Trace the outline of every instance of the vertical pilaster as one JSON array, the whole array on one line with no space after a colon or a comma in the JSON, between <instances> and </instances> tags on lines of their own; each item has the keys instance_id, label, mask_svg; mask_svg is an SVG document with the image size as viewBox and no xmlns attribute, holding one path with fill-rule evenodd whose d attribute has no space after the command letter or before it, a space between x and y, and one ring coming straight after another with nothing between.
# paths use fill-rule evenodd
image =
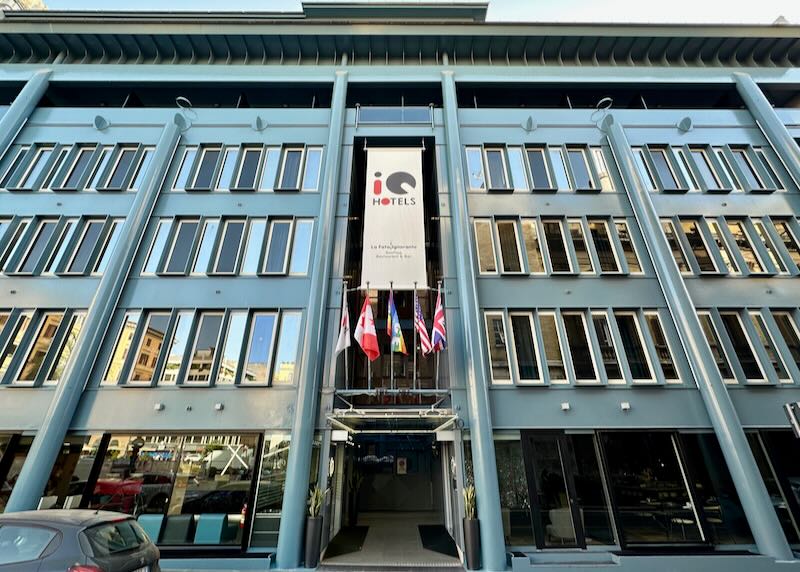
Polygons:
<instances>
[{"instance_id":1,"label":"vertical pilaster","mask_svg":"<svg viewBox=\"0 0 800 572\"><path fill-rule=\"evenodd\" d=\"M797 185L800 187L800 148L782 122L761 90L749 74L737 72L733 74L737 90L751 114L757 122L776 153L784 164Z\"/></svg>"},{"instance_id":2,"label":"vertical pilaster","mask_svg":"<svg viewBox=\"0 0 800 572\"><path fill-rule=\"evenodd\" d=\"M473 260L474 253L470 236L467 198L461 157L462 151L458 124L456 86L453 71L442 71L442 82L447 153L447 165L453 238L456 258L457 280L467 361L465 369L467 375L466 388L478 514L481 524L482 564L484 570L499 571L506 569L506 560L495 452L488 392L488 383L481 325L483 321L480 314Z\"/></svg>"},{"instance_id":3,"label":"vertical pilaster","mask_svg":"<svg viewBox=\"0 0 800 572\"><path fill-rule=\"evenodd\" d=\"M48 87L51 74L51 70L41 70L34 73L24 86L0 120L0 157L4 154L30 116Z\"/></svg>"},{"instance_id":4,"label":"vertical pilaster","mask_svg":"<svg viewBox=\"0 0 800 572\"><path fill-rule=\"evenodd\" d=\"M671 254L666 239L660 229L659 218L649 192L638 176L631 148L622 126L610 114L602 124L620 169L625 188L654 266L659 283L676 325L679 336L744 510L758 548L761 553L779 560L790 560L794 558L787 542L756 464L732 401L725 386L703 332L689 293Z\"/></svg>"},{"instance_id":5,"label":"vertical pilaster","mask_svg":"<svg viewBox=\"0 0 800 572\"><path fill-rule=\"evenodd\" d=\"M113 254L90 304L73 353L55 390L41 428L35 436L25 463L6 507L7 512L36 509L81 397L85 385L124 286L133 260L159 194L161 185L185 124L183 117L177 114L163 129L149 169L134 199Z\"/></svg>"},{"instance_id":6,"label":"vertical pilaster","mask_svg":"<svg viewBox=\"0 0 800 572\"><path fill-rule=\"evenodd\" d=\"M283 500L276 558L277 568L290 569L299 567L303 541L306 506L319 385L325 366L325 315L333 255L336 207L346 107L347 70L338 70L336 74L332 96L329 138L327 143L322 192L318 222L319 230L313 260L318 261L311 280L305 332L302 345L302 373L299 377L287 466L287 477Z\"/></svg>"}]
</instances>

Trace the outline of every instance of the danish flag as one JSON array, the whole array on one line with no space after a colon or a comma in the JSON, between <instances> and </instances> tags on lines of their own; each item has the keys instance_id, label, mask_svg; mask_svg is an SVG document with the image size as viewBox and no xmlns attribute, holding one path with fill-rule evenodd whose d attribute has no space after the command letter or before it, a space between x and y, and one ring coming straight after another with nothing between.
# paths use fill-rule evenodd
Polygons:
<instances>
[{"instance_id":1,"label":"danish flag","mask_svg":"<svg viewBox=\"0 0 800 572\"><path fill-rule=\"evenodd\" d=\"M380 357L380 352L371 305L367 296L364 301L354 334L355 339L371 362Z\"/></svg>"},{"instance_id":2,"label":"danish flag","mask_svg":"<svg viewBox=\"0 0 800 572\"><path fill-rule=\"evenodd\" d=\"M441 298L441 290L440 288L437 298L432 329L432 336L433 352L439 352L443 350L447 347L445 319L445 315Z\"/></svg>"}]
</instances>

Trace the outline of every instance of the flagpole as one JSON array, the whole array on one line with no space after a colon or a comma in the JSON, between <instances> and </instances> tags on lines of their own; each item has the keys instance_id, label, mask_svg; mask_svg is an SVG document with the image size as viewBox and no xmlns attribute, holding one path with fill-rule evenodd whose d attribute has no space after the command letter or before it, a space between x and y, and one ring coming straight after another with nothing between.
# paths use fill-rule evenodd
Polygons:
<instances>
[{"instance_id":1,"label":"flagpole","mask_svg":"<svg viewBox=\"0 0 800 572\"><path fill-rule=\"evenodd\" d=\"M417 315L416 311L418 302L417 293L417 281L414 282L413 307L413 317L412 322L413 326L413 378L412 385L413 391L417 389L417 336L416 317Z\"/></svg>"},{"instance_id":2,"label":"flagpole","mask_svg":"<svg viewBox=\"0 0 800 572\"><path fill-rule=\"evenodd\" d=\"M371 361L367 355L368 367L368 390L372 390L372 378L371 365ZM366 284L367 289L366 294L369 303L370 292L369 287L369 281Z\"/></svg>"},{"instance_id":3,"label":"flagpole","mask_svg":"<svg viewBox=\"0 0 800 572\"><path fill-rule=\"evenodd\" d=\"M350 389L348 354L349 352L349 346L344 347L345 384L346 389ZM343 302L342 313L344 313L347 306L347 288L348 284L347 280L343 280ZM348 317L348 336L349 334L349 315Z\"/></svg>"},{"instance_id":4,"label":"flagpole","mask_svg":"<svg viewBox=\"0 0 800 572\"><path fill-rule=\"evenodd\" d=\"M435 378L435 389L438 390L439 388L439 369L440 355L441 351L436 351ZM441 291L441 281L439 279L437 287L437 299L440 295Z\"/></svg>"},{"instance_id":5,"label":"flagpole","mask_svg":"<svg viewBox=\"0 0 800 572\"><path fill-rule=\"evenodd\" d=\"M389 315L388 319L391 324L392 336L390 342L389 354L390 360L390 389L394 390L394 370L393 341L394 337L393 324L393 316L391 313L392 308L388 307ZM391 303L390 306L394 304L393 299L393 282L390 281L390 299Z\"/></svg>"}]
</instances>

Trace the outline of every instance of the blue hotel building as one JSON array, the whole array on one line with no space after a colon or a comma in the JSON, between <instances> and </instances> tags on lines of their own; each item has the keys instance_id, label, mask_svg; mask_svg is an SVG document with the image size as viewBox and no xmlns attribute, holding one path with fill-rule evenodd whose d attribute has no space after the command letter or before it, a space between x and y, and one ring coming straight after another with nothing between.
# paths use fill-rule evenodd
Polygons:
<instances>
[{"instance_id":1,"label":"blue hotel building","mask_svg":"<svg viewBox=\"0 0 800 572\"><path fill-rule=\"evenodd\" d=\"M800 27L790 26L555 25L486 23L486 4L305 4L299 13L154 13L8 12L0 25L0 511L87 507L131 512L161 546L164 568L260 570L302 568L308 487L325 487L322 567L416 566L459 569L463 552L464 487L475 484L483 569L502 570L795 570L800 542L800 449L784 407L800 400ZM421 154L427 284L418 285L422 311L430 328L439 283L445 304L448 348L436 356L389 354L384 328L388 291L360 290L367 156L381 148L415 148ZM344 297L353 322L367 293L373 305L383 355L369 366L357 346L335 355ZM413 294L393 293L407 344L412 347Z\"/></svg>"}]
</instances>

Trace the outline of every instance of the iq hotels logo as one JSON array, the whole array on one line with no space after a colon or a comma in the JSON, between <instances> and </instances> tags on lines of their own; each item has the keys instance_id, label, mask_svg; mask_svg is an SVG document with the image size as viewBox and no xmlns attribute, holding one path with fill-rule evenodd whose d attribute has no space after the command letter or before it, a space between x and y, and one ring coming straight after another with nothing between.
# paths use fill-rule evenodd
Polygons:
<instances>
[{"instance_id":1,"label":"iq hotels logo","mask_svg":"<svg viewBox=\"0 0 800 572\"><path fill-rule=\"evenodd\" d=\"M389 175L384 180L381 172L374 172L373 191L372 205L381 205L408 206L416 204L416 198L407 196L409 192L402 186L407 185L412 189L416 189L416 180L414 176L407 172L403 171L396 171ZM391 193L397 196L388 196L384 195L384 187Z\"/></svg>"}]
</instances>

